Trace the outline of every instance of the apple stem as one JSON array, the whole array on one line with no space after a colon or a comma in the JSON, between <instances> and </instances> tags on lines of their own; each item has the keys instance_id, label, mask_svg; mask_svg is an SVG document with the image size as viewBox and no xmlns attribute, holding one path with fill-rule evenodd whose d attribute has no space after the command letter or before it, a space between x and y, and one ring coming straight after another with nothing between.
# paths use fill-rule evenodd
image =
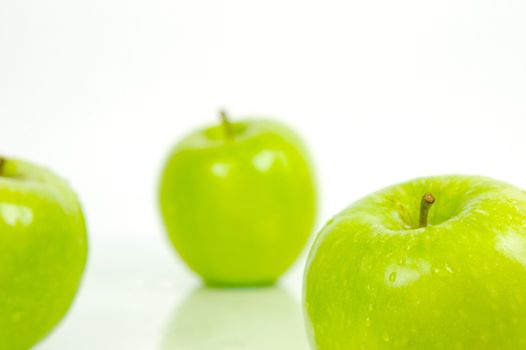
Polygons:
<instances>
[{"instance_id":1,"label":"apple stem","mask_svg":"<svg viewBox=\"0 0 526 350\"><path fill-rule=\"evenodd\" d=\"M2 157L0 157L0 176L2 176L4 168L5 162L6 164L6 159Z\"/></svg>"},{"instance_id":2,"label":"apple stem","mask_svg":"<svg viewBox=\"0 0 526 350\"><path fill-rule=\"evenodd\" d=\"M433 194L430 193L426 193L423 197L421 201L420 212L420 218L419 223L421 228L427 227L428 223L428 217L429 211L432 205L435 203L436 199Z\"/></svg>"},{"instance_id":3,"label":"apple stem","mask_svg":"<svg viewBox=\"0 0 526 350\"><path fill-rule=\"evenodd\" d=\"M229 118L228 113L224 110L220 110L220 116L225 136L229 140L233 139L234 135L233 125L232 124Z\"/></svg>"}]
</instances>

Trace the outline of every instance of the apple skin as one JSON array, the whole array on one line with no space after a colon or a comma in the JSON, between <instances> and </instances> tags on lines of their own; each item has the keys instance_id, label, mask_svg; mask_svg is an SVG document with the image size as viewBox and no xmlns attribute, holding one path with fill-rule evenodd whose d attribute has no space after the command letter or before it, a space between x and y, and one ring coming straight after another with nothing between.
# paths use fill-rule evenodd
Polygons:
<instances>
[{"instance_id":1,"label":"apple skin","mask_svg":"<svg viewBox=\"0 0 526 350\"><path fill-rule=\"evenodd\" d=\"M27 350L46 336L64 316L71 304L79 286L86 262L87 252L87 237L85 224L82 212L76 196L65 182L46 169L20 160L1 158L0 165L0 349L13 350Z\"/></svg>"},{"instance_id":2,"label":"apple skin","mask_svg":"<svg viewBox=\"0 0 526 350\"><path fill-rule=\"evenodd\" d=\"M419 179L382 190L356 202L326 224L318 236L307 263L304 284L304 297L308 327L313 348L319 350L394 350L398 349L427 350L473 349L482 350L507 350L526 349L526 193L512 186L489 178L461 176L443 176ZM427 192L434 193L436 201L429 214L429 226L420 229L418 224L420 199Z\"/></svg>"},{"instance_id":3,"label":"apple skin","mask_svg":"<svg viewBox=\"0 0 526 350\"><path fill-rule=\"evenodd\" d=\"M232 136L227 135L225 128L218 125L193 132L177 144L169 156L161 176L160 189L160 205L163 219L170 239L178 253L191 269L201 276L208 285L222 287L235 287L273 284L294 262L304 247L311 233L315 219L316 198L313 174L306 150L297 135L288 128L278 123L265 120L248 120L231 123Z\"/></svg>"}]
</instances>

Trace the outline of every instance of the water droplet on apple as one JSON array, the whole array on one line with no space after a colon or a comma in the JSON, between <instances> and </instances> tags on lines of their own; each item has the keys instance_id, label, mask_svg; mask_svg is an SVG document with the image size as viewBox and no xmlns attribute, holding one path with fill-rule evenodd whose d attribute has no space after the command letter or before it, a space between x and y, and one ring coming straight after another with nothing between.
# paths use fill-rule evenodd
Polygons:
<instances>
[{"instance_id":1,"label":"water droplet on apple","mask_svg":"<svg viewBox=\"0 0 526 350\"><path fill-rule=\"evenodd\" d=\"M451 267L446 263L445 265L445 269L450 273L453 273L453 271Z\"/></svg>"},{"instance_id":2,"label":"water droplet on apple","mask_svg":"<svg viewBox=\"0 0 526 350\"><path fill-rule=\"evenodd\" d=\"M389 281L391 282L395 282L396 280L397 275L395 271L394 271L390 273L389 276Z\"/></svg>"}]
</instances>

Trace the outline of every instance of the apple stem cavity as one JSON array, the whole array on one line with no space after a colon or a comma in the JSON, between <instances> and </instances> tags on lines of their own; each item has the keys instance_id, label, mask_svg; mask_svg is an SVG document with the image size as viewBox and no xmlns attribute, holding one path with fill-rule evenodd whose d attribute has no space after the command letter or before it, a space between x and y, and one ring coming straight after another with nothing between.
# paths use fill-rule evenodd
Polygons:
<instances>
[{"instance_id":1,"label":"apple stem cavity","mask_svg":"<svg viewBox=\"0 0 526 350\"><path fill-rule=\"evenodd\" d=\"M226 139L230 140L234 138L234 129L227 112L224 110L220 110L220 116L222 123L222 125Z\"/></svg>"},{"instance_id":2,"label":"apple stem cavity","mask_svg":"<svg viewBox=\"0 0 526 350\"><path fill-rule=\"evenodd\" d=\"M2 157L0 157L0 176L4 175L3 174L4 167L6 162L6 159Z\"/></svg>"},{"instance_id":3,"label":"apple stem cavity","mask_svg":"<svg viewBox=\"0 0 526 350\"><path fill-rule=\"evenodd\" d=\"M433 194L429 193L426 193L423 197L421 201L420 212L420 217L419 222L420 228L424 228L427 227L428 223L428 219L429 211L433 204L435 203L436 199Z\"/></svg>"}]
</instances>

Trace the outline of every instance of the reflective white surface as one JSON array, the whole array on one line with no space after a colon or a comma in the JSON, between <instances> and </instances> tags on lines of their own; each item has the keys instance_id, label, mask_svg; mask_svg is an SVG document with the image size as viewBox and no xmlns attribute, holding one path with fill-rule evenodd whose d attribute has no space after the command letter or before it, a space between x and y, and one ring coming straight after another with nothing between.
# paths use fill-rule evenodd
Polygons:
<instances>
[{"instance_id":1,"label":"reflective white surface","mask_svg":"<svg viewBox=\"0 0 526 350\"><path fill-rule=\"evenodd\" d=\"M165 330L164 338L161 349L166 350L192 349L199 350L235 350L266 350L270 349L279 350L304 349L308 348L305 338L304 325L296 302L284 288L274 287L272 288L232 290L214 290L206 288L199 288L192 291L188 297L176 308L171 320Z\"/></svg>"},{"instance_id":2,"label":"reflective white surface","mask_svg":"<svg viewBox=\"0 0 526 350\"><path fill-rule=\"evenodd\" d=\"M150 239L131 238L125 242L103 241L93 244L89 267L81 290L73 307L67 317L53 333L35 349L40 350L90 350L97 349L120 350L224 350L304 350L308 349L299 299L301 282L301 269L299 265L277 286L268 288L223 290L206 288L190 273L182 268L167 243L160 237L150 237Z\"/></svg>"}]
</instances>

